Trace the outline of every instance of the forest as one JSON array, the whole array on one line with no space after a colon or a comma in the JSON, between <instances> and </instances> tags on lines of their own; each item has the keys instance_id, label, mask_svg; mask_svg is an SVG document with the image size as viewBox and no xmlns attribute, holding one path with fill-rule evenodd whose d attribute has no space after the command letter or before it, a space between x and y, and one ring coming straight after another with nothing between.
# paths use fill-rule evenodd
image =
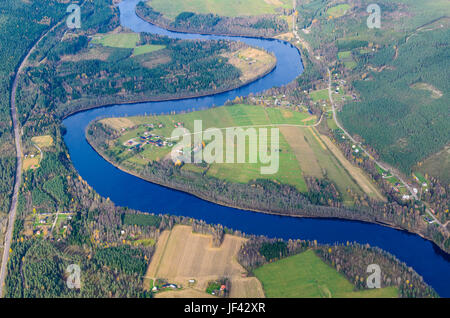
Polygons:
<instances>
[{"instance_id":1,"label":"forest","mask_svg":"<svg viewBox=\"0 0 450 318\"><path fill-rule=\"evenodd\" d=\"M31 108L45 109L49 112L62 116L84 108L114 103L198 95L230 89L242 84L240 80L242 73L239 69L228 63L228 59L221 55L227 52L235 52L245 45L222 41L192 41L176 40L149 34L142 34L139 41L141 46L152 45L166 48L137 56L133 54L133 49L104 47L100 44L90 43L85 35L74 36L55 45L47 55L46 62L27 69L26 75L22 79L19 93L23 101L19 110L22 119L26 120ZM76 56L89 55L91 51L99 52L104 58L80 59L76 60Z\"/></svg>"},{"instance_id":2,"label":"forest","mask_svg":"<svg viewBox=\"0 0 450 318\"><path fill-rule=\"evenodd\" d=\"M3 242L3 231L6 224L6 215L9 209L15 170L16 161L11 132L10 101L10 94L11 82L14 73L24 55L32 44L39 38L40 34L57 21L65 14L65 6L55 0L38 0L31 2L9 0L5 0L0 2L0 10L1 14L0 25L2 32L0 32L0 57L2 61L0 68L0 180L0 232L1 236L0 243Z\"/></svg>"},{"instance_id":3,"label":"forest","mask_svg":"<svg viewBox=\"0 0 450 318\"><path fill-rule=\"evenodd\" d=\"M393 48L381 50L367 59L367 63L377 66L385 65L389 66L381 72L372 72L372 79L354 82L354 86L361 95L361 102L354 102L345 106L339 116L343 124L352 134L360 136L364 142L374 147L382 160L396 167L409 174L413 165L443 148L450 140L450 131L448 127L449 83L446 79L449 60L448 30L436 30L423 33L419 33L400 45L397 59L393 60ZM417 83L426 83L430 89L439 91L438 96L433 96L431 91L414 88Z\"/></svg>"}]
</instances>

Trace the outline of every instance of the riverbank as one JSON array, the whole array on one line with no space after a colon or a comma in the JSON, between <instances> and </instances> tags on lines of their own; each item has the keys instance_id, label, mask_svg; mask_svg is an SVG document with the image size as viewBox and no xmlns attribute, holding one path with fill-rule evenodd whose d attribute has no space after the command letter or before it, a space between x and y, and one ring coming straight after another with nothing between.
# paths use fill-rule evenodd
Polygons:
<instances>
[{"instance_id":1,"label":"riverbank","mask_svg":"<svg viewBox=\"0 0 450 318\"><path fill-rule=\"evenodd\" d=\"M102 196L107 197L121 206L127 206L137 210L176 215L183 215L195 219L202 219L212 224L222 224L227 227L241 230L242 232L286 239L303 238L331 244L337 242L343 244L354 241L379 247L391 253L415 269L442 295L448 295L448 274L449 258L432 244L419 236L377 225L363 222L341 221L337 219L299 218L278 216L248 211L243 212L239 210L216 205L187 194L144 181L118 169L99 156L85 140L85 129L89 123L98 118L131 116L149 113L161 114L169 110L178 112L210 107L214 105L221 105L237 96L245 96L277 86L283 86L296 78L302 71L298 50L284 42L242 39L242 41L275 52L279 62L273 73L262 80L251 84L243 90L237 90L225 94L197 99L194 106L191 100L183 100L150 104L136 104L91 110L66 118L63 123L67 131L64 137L72 161L80 176ZM123 25L136 32L147 32L184 38L184 34L174 34L147 24L143 24L141 19L137 19L134 13L134 2L124 1L120 8ZM187 34L186 38L214 39L214 36L208 37Z\"/></svg>"},{"instance_id":2,"label":"riverbank","mask_svg":"<svg viewBox=\"0 0 450 318\"><path fill-rule=\"evenodd\" d=\"M385 220L379 220L372 218L368 215L358 215L351 213L353 217L349 217L349 215L336 215L336 212L344 210L348 212L355 212L348 209L341 209L324 206L314 206L320 209L321 214L309 214L305 211L311 206L307 206L303 211L297 210L294 214L287 211L267 208L268 209L259 209L249 204L232 204L229 202L211 197L182 183L169 183L161 179L154 177L153 178L145 177L130 169L116 163L91 143L86 133L86 140L90 146L97 154L114 167L126 173L145 181L153 183L167 188L186 193L193 196L206 201L223 206L244 211L250 211L264 214L291 217L299 218L322 219L334 219L355 221L375 224L417 235L433 243L435 246L448 255L450 254L434 242L432 238L428 237L425 233L418 231L412 231L396 224Z\"/></svg>"},{"instance_id":3,"label":"riverbank","mask_svg":"<svg viewBox=\"0 0 450 318\"><path fill-rule=\"evenodd\" d=\"M196 29L191 29L180 27L174 27L170 25L170 21L163 17L160 17L160 19L153 19L143 14L136 6L135 12L138 17L147 22L154 25L172 32L183 33L195 33L201 35L231 36L237 37L260 38L269 39L273 39L277 36L281 34L286 32L286 30L283 30L277 33L266 35L259 33L254 29L254 33L231 32L228 28L227 32L208 31Z\"/></svg>"},{"instance_id":4,"label":"riverbank","mask_svg":"<svg viewBox=\"0 0 450 318\"><path fill-rule=\"evenodd\" d=\"M95 104L75 110L72 110L66 113L61 114L61 119L64 120L69 117L76 114L97 108L101 108L116 105L122 105L144 103L151 102L174 101L199 98L204 97L217 95L235 90L246 86L250 84L263 78L274 71L277 65L276 57L274 62L270 64L264 72L252 78L245 81L238 85L225 88L217 90L213 90L207 91L200 93L194 93L190 94L184 93L178 96L172 95L164 95L156 97L150 98L144 96L141 98L121 101L121 100L102 102L101 99L95 99ZM81 104L86 105L85 100Z\"/></svg>"}]
</instances>

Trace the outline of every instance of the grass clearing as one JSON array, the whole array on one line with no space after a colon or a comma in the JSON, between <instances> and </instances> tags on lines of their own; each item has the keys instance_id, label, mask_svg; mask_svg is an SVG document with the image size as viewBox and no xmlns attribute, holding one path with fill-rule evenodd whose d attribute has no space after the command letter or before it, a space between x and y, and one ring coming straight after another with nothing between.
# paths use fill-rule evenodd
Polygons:
<instances>
[{"instance_id":1,"label":"grass clearing","mask_svg":"<svg viewBox=\"0 0 450 318\"><path fill-rule=\"evenodd\" d=\"M157 247L150 264L146 276L146 284L150 287L150 279L163 278L172 283L187 286L190 279L195 279L196 285L189 287L185 287L182 291L164 292L155 295L164 297L167 292L172 296L188 295L194 297L207 297L205 292L208 282L224 277L229 277L231 282L231 297L264 297L261 284L253 277L241 277L246 271L236 260L236 256L245 239L236 236L226 235L221 246L217 248L212 246L212 236L193 233L190 226L177 225L170 231L164 231L157 243Z\"/></svg>"},{"instance_id":2,"label":"grass clearing","mask_svg":"<svg viewBox=\"0 0 450 318\"><path fill-rule=\"evenodd\" d=\"M44 135L42 136L38 136L34 137L31 139L32 143L36 144L38 147L43 148L51 147L53 144L53 140L52 136L48 135Z\"/></svg>"},{"instance_id":3,"label":"grass clearing","mask_svg":"<svg viewBox=\"0 0 450 318\"><path fill-rule=\"evenodd\" d=\"M141 36L137 33L113 33L100 36L96 36L91 42L95 44L100 44L104 46L120 48L135 48Z\"/></svg>"},{"instance_id":4,"label":"grass clearing","mask_svg":"<svg viewBox=\"0 0 450 318\"><path fill-rule=\"evenodd\" d=\"M262 284L265 294L269 298L305 298L314 297L329 298L333 297L342 298L389 297L398 297L398 292L397 288L393 287L369 290L355 291L353 285L341 274L326 264L311 250L280 260L262 266L253 271Z\"/></svg>"},{"instance_id":5,"label":"grass clearing","mask_svg":"<svg viewBox=\"0 0 450 318\"><path fill-rule=\"evenodd\" d=\"M32 169L36 169L39 167L40 157L41 156L36 156L32 158L28 157L23 159L22 169L25 171Z\"/></svg>"},{"instance_id":6,"label":"grass clearing","mask_svg":"<svg viewBox=\"0 0 450 318\"><path fill-rule=\"evenodd\" d=\"M339 4L339 5L332 7L330 7L327 11L327 15L333 17L333 18L337 18L342 16L344 15L350 10L351 6L348 4Z\"/></svg>"},{"instance_id":7,"label":"grass clearing","mask_svg":"<svg viewBox=\"0 0 450 318\"><path fill-rule=\"evenodd\" d=\"M347 59L351 59L351 51L341 51L343 52L338 52L338 58L342 60Z\"/></svg>"},{"instance_id":8,"label":"grass clearing","mask_svg":"<svg viewBox=\"0 0 450 318\"><path fill-rule=\"evenodd\" d=\"M328 89L321 89L323 90L319 90L311 92L310 95L311 99L315 102L320 101L329 101L329 98Z\"/></svg>"},{"instance_id":9,"label":"grass clearing","mask_svg":"<svg viewBox=\"0 0 450 318\"><path fill-rule=\"evenodd\" d=\"M123 129L125 129L133 127L135 124L133 121L127 118L106 118L108 119L104 119L100 120L101 123L106 125L109 126L109 127L119 131Z\"/></svg>"},{"instance_id":10,"label":"grass clearing","mask_svg":"<svg viewBox=\"0 0 450 318\"><path fill-rule=\"evenodd\" d=\"M431 94L431 98L436 99L441 98L443 95L443 93L439 90L430 84L420 82L422 83L416 83L410 86L412 87L412 88L420 90L424 90L430 92Z\"/></svg>"},{"instance_id":11,"label":"grass clearing","mask_svg":"<svg viewBox=\"0 0 450 318\"><path fill-rule=\"evenodd\" d=\"M134 50L133 55L136 56L148 53L151 53L160 50L164 49L167 46L162 45L158 45L146 44L148 45L137 46Z\"/></svg>"},{"instance_id":12,"label":"grass clearing","mask_svg":"<svg viewBox=\"0 0 450 318\"><path fill-rule=\"evenodd\" d=\"M100 44L105 47L124 48L134 49L132 54L135 56L141 55L147 53L151 53L165 48L167 46L161 45L154 45L150 44L144 45L139 46L140 35L137 33L111 33L106 35L93 37L92 43L96 44Z\"/></svg>"},{"instance_id":13,"label":"grass clearing","mask_svg":"<svg viewBox=\"0 0 450 318\"><path fill-rule=\"evenodd\" d=\"M165 0L152 0L147 2L147 4L170 19L175 19L180 13L188 11L203 14L213 13L222 16L234 17L237 16L253 16L267 14L273 14L277 13L277 8L289 9L292 8L292 0L226 0L173 0L169 1Z\"/></svg>"},{"instance_id":14,"label":"grass clearing","mask_svg":"<svg viewBox=\"0 0 450 318\"><path fill-rule=\"evenodd\" d=\"M450 146L447 145L444 149L437 153L424 160L422 164L414 169L420 172L424 175L432 176L440 180L445 183L450 183Z\"/></svg>"}]
</instances>

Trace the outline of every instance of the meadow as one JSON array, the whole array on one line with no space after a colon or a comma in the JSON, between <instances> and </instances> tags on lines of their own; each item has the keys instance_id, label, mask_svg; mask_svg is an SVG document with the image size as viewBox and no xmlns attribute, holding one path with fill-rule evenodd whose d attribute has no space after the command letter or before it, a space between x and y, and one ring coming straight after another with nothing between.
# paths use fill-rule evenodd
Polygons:
<instances>
[{"instance_id":1,"label":"meadow","mask_svg":"<svg viewBox=\"0 0 450 318\"><path fill-rule=\"evenodd\" d=\"M366 290L355 291L354 286L341 274L323 262L312 250L308 251L273 262L264 265L254 270L255 276L261 281L266 297L271 298L310 298L314 297L325 298L365 298L378 297L387 298L398 297L398 290L394 287Z\"/></svg>"},{"instance_id":2,"label":"meadow","mask_svg":"<svg viewBox=\"0 0 450 318\"><path fill-rule=\"evenodd\" d=\"M231 17L270 14L275 14L277 8L289 9L292 8L292 0L248 0L244 1L240 0L175 0L168 1L164 0L152 0L146 3L170 19L174 19L182 12L193 12L203 14L211 13L223 16Z\"/></svg>"}]
</instances>

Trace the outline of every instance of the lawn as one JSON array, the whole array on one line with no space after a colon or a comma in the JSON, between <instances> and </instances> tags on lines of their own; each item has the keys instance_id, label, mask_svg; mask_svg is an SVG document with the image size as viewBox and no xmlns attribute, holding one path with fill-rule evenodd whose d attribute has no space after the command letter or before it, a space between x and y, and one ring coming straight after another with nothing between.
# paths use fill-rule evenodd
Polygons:
<instances>
[{"instance_id":1,"label":"lawn","mask_svg":"<svg viewBox=\"0 0 450 318\"><path fill-rule=\"evenodd\" d=\"M327 298L332 297L336 298L395 297L399 296L397 288L393 287L378 289L355 291L353 286L344 276L328 265L327 265L311 250L271 263L262 266L254 270L254 274L261 281L266 297L273 298L305 298L318 297Z\"/></svg>"},{"instance_id":2,"label":"lawn","mask_svg":"<svg viewBox=\"0 0 450 318\"><path fill-rule=\"evenodd\" d=\"M173 0L169 1L165 0L150 0L147 4L170 19L174 19L182 12L188 11L203 14L211 13L223 16L235 17L236 16L251 16L267 14L275 14L277 8L283 8L287 9L292 8L292 0L219 0Z\"/></svg>"}]
</instances>

